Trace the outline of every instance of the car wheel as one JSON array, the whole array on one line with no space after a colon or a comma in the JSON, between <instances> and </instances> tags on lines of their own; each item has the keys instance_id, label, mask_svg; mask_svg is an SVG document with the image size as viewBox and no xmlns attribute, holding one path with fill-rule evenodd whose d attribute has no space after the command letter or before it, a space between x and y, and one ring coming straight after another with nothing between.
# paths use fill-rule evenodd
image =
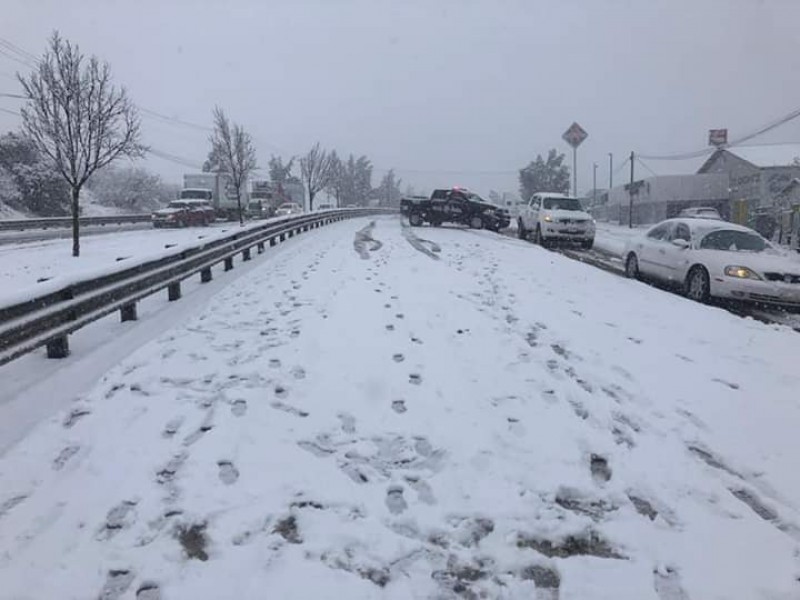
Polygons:
<instances>
[{"instance_id":1,"label":"car wheel","mask_svg":"<svg viewBox=\"0 0 800 600\"><path fill-rule=\"evenodd\" d=\"M586 250L590 250L593 246L594 241L595 240L591 239L589 240L585 240L581 242L581 248Z\"/></svg>"},{"instance_id":2,"label":"car wheel","mask_svg":"<svg viewBox=\"0 0 800 600\"><path fill-rule=\"evenodd\" d=\"M638 260L637 256L633 253L630 253L626 259L625 268L625 272L626 276L630 279L640 279L640 274Z\"/></svg>"},{"instance_id":3,"label":"car wheel","mask_svg":"<svg viewBox=\"0 0 800 600\"><path fill-rule=\"evenodd\" d=\"M431 222L432 226L437 227L441 227L442 225L442 221L438 220Z\"/></svg>"},{"instance_id":4,"label":"car wheel","mask_svg":"<svg viewBox=\"0 0 800 600\"><path fill-rule=\"evenodd\" d=\"M470 219L469 224L469 226L474 229L482 229L483 227L483 219L479 216L474 216Z\"/></svg>"},{"instance_id":5,"label":"car wheel","mask_svg":"<svg viewBox=\"0 0 800 600\"><path fill-rule=\"evenodd\" d=\"M409 217L409 223L411 226L418 227L422 225L423 221L422 216L418 213L412 213Z\"/></svg>"},{"instance_id":6,"label":"car wheel","mask_svg":"<svg viewBox=\"0 0 800 600\"><path fill-rule=\"evenodd\" d=\"M687 297L697 302L706 303L710 297L710 279L707 271L703 266L697 265L690 269L685 284L685 293Z\"/></svg>"},{"instance_id":7,"label":"car wheel","mask_svg":"<svg viewBox=\"0 0 800 600\"><path fill-rule=\"evenodd\" d=\"M526 229L525 231L524 225L521 219L518 219L518 235L519 239L524 240L528 239L528 233Z\"/></svg>"}]
</instances>

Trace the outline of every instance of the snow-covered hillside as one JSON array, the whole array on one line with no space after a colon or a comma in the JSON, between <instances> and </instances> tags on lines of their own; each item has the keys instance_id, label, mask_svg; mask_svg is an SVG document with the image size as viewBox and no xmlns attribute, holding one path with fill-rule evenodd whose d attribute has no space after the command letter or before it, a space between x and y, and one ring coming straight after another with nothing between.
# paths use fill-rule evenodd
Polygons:
<instances>
[{"instance_id":1,"label":"snow-covered hillside","mask_svg":"<svg viewBox=\"0 0 800 600\"><path fill-rule=\"evenodd\" d=\"M485 232L443 228L407 229L395 217L339 223L290 241L291 246L229 284L202 309L140 348L0 458L0 597L21 599L388 598L472 598L690 600L796 599L800 593L800 491L795 446L800 424L799 336L790 330L746 320L589 267L533 245ZM80 353L68 359L80 369Z\"/></svg>"}]
</instances>

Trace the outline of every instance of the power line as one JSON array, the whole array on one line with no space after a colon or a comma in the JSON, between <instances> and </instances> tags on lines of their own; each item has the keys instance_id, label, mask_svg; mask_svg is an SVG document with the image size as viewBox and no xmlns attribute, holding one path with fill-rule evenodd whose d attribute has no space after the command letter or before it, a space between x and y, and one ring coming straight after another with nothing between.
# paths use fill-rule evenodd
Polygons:
<instances>
[{"instance_id":1,"label":"power line","mask_svg":"<svg viewBox=\"0 0 800 600\"><path fill-rule=\"evenodd\" d=\"M760 127L754 131L731 141L723 147L734 147L783 125L795 119L800 116L800 107L783 116ZM669 155L649 155L641 154L641 158L652 160L683 160L700 157L710 154L716 150L715 148L703 148L705 149Z\"/></svg>"},{"instance_id":2,"label":"power line","mask_svg":"<svg viewBox=\"0 0 800 600\"><path fill-rule=\"evenodd\" d=\"M35 64L31 64L30 61L24 59L17 56L6 50L2 47L0 47L0 54L18 63L30 68L35 68Z\"/></svg>"},{"instance_id":3,"label":"power line","mask_svg":"<svg viewBox=\"0 0 800 600\"><path fill-rule=\"evenodd\" d=\"M197 124L174 117L171 117L143 107L139 106L139 110L144 116L164 122L172 123L204 132L212 132L213 128Z\"/></svg>"},{"instance_id":4,"label":"power line","mask_svg":"<svg viewBox=\"0 0 800 600\"><path fill-rule=\"evenodd\" d=\"M26 59L38 62L38 57L10 41L4 38L0 37L0 44L15 53Z\"/></svg>"},{"instance_id":5,"label":"power line","mask_svg":"<svg viewBox=\"0 0 800 600\"><path fill-rule=\"evenodd\" d=\"M654 171L637 156L636 159L638 163L654 176L658 176L656 172Z\"/></svg>"},{"instance_id":6,"label":"power line","mask_svg":"<svg viewBox=\"0 0 800 600\"><path fill-rule=\"evenodd\" d=\"M15 116L22 117L22 115L18 112L0 107L0 112L2 112L10 114Z\"/></svg>"},{"instance_id":7,"label":"power line","mask_svg":"<svg viewBox=\"0 0 800 600\"><path fill-rule=\"evenodd\" d=\"M20 99L28 99L28 97L22 95L10 93L0 93L0 97L4 97Z\"/></svg>"}]
</instances>

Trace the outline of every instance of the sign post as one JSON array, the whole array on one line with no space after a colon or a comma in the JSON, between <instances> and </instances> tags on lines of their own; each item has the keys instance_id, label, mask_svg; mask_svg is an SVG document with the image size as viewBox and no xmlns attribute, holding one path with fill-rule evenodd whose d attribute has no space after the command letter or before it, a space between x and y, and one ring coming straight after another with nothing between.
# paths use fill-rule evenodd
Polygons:
<instances>
[{"instance_id":1,"label":"sign post","mask_svg":"<svg viewBox=\"0 0 800 600\"><path fill-rule=\"evenodd\" d=\"M562 135L562 139L568 143L573 148L573 196L577 198L577 147L588 137L588 133L576 122L574 122Z\"/></svg>"}]
</instances>

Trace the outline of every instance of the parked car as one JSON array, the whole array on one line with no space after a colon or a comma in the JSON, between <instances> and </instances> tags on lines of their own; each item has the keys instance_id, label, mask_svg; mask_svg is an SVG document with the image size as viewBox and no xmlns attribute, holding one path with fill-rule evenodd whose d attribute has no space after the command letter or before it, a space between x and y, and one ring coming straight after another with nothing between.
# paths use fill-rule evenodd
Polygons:
<instances>
[{"instance_id":1,"label":"parked car","mask_svg":"<svg viewBox=\"0 0 800 600\"><path fill-rule=\"evenodd\" d=\"M717 209L712 207L694 207L681 210L678 215L679 218L701 218L723 220L723 218Z\"/></svg>"},{"instance_id":2,"label":"parked car","mask_svg":"<svg viewBox=\"0 0 800 600\"><path fill-rule=\"evenodd\" d=\"M303 214L303 209L299 204L295 203L284 203L277 208L275 212L275 216L286 216L299 214Z\"/></svg>"},{"instance_id":3,"label":"parked car","mask_svg":"<svg viewBox=\"0 0 800 600\"><path fill-rule=\"evenodd\" d=\"M151 221L156 228L171 227L206 226L215 220L215 209L207 202L200 200L176 200L169 203L166 208L154 211L151 217Z\"/></svg>"},{"instance_id":4,"label":"parked car","mask_svg":"<svg viewBox=\"0 0 800 600\"><path fill-rule=\"evenodd\" d=\"M437 227L444 223L460 223L476 229L486 228L495 231L508 227L510 220L508 211L485 201L478 195L464 188L456 187L450 189L436 189L429 198L422 196L413 196L402 198L400 206L401 214L408 217L409 224L413 226L420 226L427 222Z\"/></svg>"},{"instance_id":5,"label":"parked car","mask_svg":"<svg viewBox=\"0 0 800 600\"><path fill-rule=\"evenodd\" d=\"M552 193L536 193L519 207L518 226L518 236L522 239L531 239L536 243L543 245L556 241L579 243L584 249L589 249L593 246L595 234L595 221L583 208L579 200L564 194Z\"/></svg>"},{"instance_id":6,"label":"parked car","mask_svg":"<svg viewBox=\"0 0 800 600\"><path fill-rule=\"evenodd\" d=\"M332 204L328 204L327 203L323 204L319 204L316 209L317 211L330 210L334 208Z\"/></svg>"},{"instance_id":7,"label":"parked car","mask_svg":"<svg viewBox=\"0 0 800 600\"><path fill-rule=\"evenodd\" d=\"M629 240L624 254L626 274L629 278L649 278L681 287L687 297L704 303L713 297L789 306L800 306L800 262L783 254L755 231L746 227L712 219L668 219L654 226L643 235Z\"/></svg>"}]
</instances>

